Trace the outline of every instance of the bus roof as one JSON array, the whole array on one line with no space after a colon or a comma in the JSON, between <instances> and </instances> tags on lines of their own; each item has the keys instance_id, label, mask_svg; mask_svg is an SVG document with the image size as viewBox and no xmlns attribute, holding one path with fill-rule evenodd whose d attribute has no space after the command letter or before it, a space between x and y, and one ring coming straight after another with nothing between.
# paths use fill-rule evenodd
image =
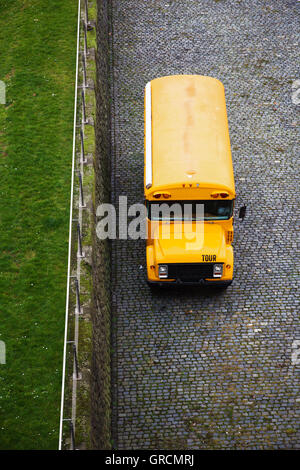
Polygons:
<instances>
[{"instance_id":1,"label":"bus roof","mask_svg":"<svg viewBox=\"0 0 300 470\"><path fill-rule=\"evenodd\" d=\"M175 75L155 79L148 83L145 90L145 195L151 196L156 190L175 188L182 188L183 184L205 188L223 189L229 192L230 197L235 197L234 179L223 83L214 78L197 75Z\"/></svg>"}]
</instances>

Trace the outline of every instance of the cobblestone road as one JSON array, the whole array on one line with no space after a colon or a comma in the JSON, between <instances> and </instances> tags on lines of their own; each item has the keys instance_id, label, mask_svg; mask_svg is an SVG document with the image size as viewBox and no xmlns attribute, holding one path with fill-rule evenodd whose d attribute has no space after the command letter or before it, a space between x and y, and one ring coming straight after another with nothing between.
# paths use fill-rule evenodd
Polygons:
<instances>
[{"instance_id":1,"label":"cobblestone road","mask_svg":"<svg viewBox=\"0 0 300 470\"><path fill-rule=\"evenodd\" d=\"M249 209L245 221L235 223L235 280L226 292L192 289L151 292L145 281L145 249L143 241L117 241L113 243L113 425L115 447L120 449L275 448L299 448L299 366L291 361L294 340L300 339L299 324L299 297L297 293L297 248L295 228L298 204L297 113L299 107L292 102L294 80L300 78L296 63L299 56L299 13L296 1L162 0L112 0L113 94L113 200L127 194L129 204L143 201L143 88L147 81L159 76L181 73L203 74L219 78L225 85L238 198L235 210L245 202Z\"/></svg>"}]
</instances>

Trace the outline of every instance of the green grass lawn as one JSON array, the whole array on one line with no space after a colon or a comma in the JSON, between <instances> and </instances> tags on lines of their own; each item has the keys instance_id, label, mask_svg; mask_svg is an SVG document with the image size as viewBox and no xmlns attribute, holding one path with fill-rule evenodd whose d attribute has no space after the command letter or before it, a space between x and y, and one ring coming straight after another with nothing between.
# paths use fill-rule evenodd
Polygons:
<instances>
[{"instance_id":1,"label":"green grass lawn","mask_svg":"<svg viewBox=\"0 0 300 470\"><path fill-rule=\"evenodd\" d=\"M0 339L6 343L7 352L6 365L0 365L0 449L57 449L58 438L65 304L67 265L69 202L71 170L74 88L75 72L77 16L77 0L0 0L0 78L7 86L7 105L0 104L0 189L1 193L0 232Z\"/></svg>"}]
</instances>

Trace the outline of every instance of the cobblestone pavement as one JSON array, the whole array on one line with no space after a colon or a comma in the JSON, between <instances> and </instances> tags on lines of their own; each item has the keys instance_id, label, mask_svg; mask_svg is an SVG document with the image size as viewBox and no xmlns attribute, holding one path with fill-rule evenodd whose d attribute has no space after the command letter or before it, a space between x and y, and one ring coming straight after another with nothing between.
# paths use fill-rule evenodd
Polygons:
<instances>
[{"instance_id":1,"label":"cobblestone pavement","mask_svg":"<svg viewBox=\"0 0 300 470\"><path fill-rule=\"evenodd\" d=\"M203 289L163 290L153 294L146 283L144 241L117 241L113 243L113 429L115 446L119 449L212 449L299 448L299 366L291 358L295 340L300 339L298 311L296 218L298 206L297 113L297 90L291 86L300 77L296 62L299 55L299 13L296 1L162 0L112 0L113 96L113 200L127 194L129 204L143 201L143 89L147 81L159 76L181 73L203 74L219 78L225 86L238 199L236 209L245 202L249 209L244 222L235 221L235 281L224 293Z\"/></svg>"}]
</instances>

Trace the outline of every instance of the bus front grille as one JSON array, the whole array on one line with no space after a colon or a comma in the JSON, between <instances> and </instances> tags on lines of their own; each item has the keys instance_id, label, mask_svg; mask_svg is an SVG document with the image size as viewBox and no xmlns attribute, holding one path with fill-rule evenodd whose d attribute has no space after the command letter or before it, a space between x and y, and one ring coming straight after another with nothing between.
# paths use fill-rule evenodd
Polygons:
<instances>
[{"instance_id":1,"label":"bus front grille","mask_svg":"<svg viewBox=\"0 0 300 470\"><path fill-rule=\"evenodd\" d=\"M203 279L209 278L213 278L213 267L214 263L169 263L168 266L168 279L178 279L184 282L190 282L197 281Z\"/></svg>"}]
</instances>

